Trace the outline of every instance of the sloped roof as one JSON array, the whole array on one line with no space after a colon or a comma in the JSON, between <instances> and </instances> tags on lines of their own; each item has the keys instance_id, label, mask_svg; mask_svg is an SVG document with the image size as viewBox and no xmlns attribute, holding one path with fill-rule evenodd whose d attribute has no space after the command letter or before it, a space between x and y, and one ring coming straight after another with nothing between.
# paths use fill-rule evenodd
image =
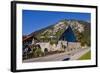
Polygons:
<instances>
[{"instance_id":1,"label":"sloped roof","mask_svg":"<svg viewBox=\"0 0 100 73\"><path fill-rule=\"evenodd\" d=\"M34 39L33 38L38 41L40 41L33 35L29 36L25 37L27 38L23 38L23 42L26 41Z\"/></svg>"},{"instance_id":2,"label":"sloped roof","mask_svg":"<svg viewBox=\"0 0 100 73\"><path fill-rule=\"evenodd\" d=\"M70 42L76 42L76 38L74 33L71 27L69 25L68 27L62 34L59 39L60 40L64 40Z\"/></svg>"}]
</instances>

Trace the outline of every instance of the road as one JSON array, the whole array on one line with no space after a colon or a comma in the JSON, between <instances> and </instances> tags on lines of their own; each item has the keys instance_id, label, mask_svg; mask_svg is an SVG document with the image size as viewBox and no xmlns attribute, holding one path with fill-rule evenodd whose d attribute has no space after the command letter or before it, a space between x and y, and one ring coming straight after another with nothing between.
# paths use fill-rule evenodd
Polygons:
<instances>
[{"instance_id":1,"label":"road","mask_svg":"<svg viewBox=\"0 0 100 73\"><path fill-rule=\"evenodd\" d=\"M69 58L72 60L77 60L78 59L85 54L90 51L90 48L87 49L79 50L75 52L73 52L71 57Z\"/></svg>"},{"instance_id":2,"label":"road","mask_svg":"<svg viewBox=\"0 0 100 73\"><path fill-rule=\"evenodd\" d=\"M41 62L54 61L61 61L67 58L70 58L70 60L76 60L77 59L86 53L91 49L89 48L87 49L79 49L69 52L60 53L46 56L42 57L34 58L22 61L24 62L22 63L35 62Z\"/></svg>"}]
</instances>

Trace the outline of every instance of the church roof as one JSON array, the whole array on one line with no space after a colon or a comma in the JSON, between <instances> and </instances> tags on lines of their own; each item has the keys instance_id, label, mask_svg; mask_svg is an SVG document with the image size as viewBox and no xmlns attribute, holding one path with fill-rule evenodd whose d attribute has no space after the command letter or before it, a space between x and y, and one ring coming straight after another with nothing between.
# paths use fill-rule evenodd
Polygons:
<instances>
[{"instance_id":1,"label":"church roof","mask_svg":"<svg viewBox=\"0 0 100 73\"><path fill-rule=\"evenodd\" d=\"M69 25L68 27L62 34L59 39L60 40L62 40L70 42L76 42L76 37L71 27Z\"/></svg>"}]
</instances>

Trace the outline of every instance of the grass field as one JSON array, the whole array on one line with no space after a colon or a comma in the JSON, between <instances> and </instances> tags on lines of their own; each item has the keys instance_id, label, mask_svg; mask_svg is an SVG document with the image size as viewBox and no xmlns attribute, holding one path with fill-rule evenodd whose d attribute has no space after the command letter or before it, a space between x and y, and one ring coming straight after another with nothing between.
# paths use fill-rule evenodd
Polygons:
<instances>
[{"instance_id":1,"label":"grass field","mask_svg":"<svg viewBox=\"0 0 100 73\"><path fill-rule=\"evenodd\" d=\"M78 60L86 60L91 59L91 51L88 52L79 58Z\"/></svg>"}]
</instances>

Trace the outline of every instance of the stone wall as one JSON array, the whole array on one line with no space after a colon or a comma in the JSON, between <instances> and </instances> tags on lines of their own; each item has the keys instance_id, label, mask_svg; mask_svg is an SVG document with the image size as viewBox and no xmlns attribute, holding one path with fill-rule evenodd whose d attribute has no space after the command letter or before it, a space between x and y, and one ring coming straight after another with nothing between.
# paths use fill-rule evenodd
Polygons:
<instances>
[{"instance_id":1,"label":"stone wall","mask_svg":"<svg viewBox=\"0 0 100 73\"><path fill-rule=\"evenodd\" d=\"M47 48L48 52L53 51L63 51L64 49L69 50L72 49L76 49L81 48L81 44L78 42L70 42L62 41L58 41L58 42L57 46L56 44L52 44L52 45L48 42L44 42L36 43L40 45L42 52L45 52L45 48L46 50ZM65 47L66 48L64 48L64 47Z\"/></svg>"},{"instance_id":2,"label":"stone wall","mask_svg":"<svg viewBox=\"0 0 100 73\"><path fill-rule=\"evenodd\" d=\"M63 46L66 46L67 49L68 44L67 46L67 41L59 41L57 45L56 49L60 51L60 50L64 50Z\"/></svg>"},{"instance_id":3,"label":"stone wall","mask_svg":"<svg viewBox=\"0 0 100 73\"><path fill-rule=\"evenodd\" d=\"M41 43L36 43L40 45L42 52L45 52L45 48L46 50L47 48L48 52L51 51L51 46L49 42L39 42Z\"/></svg>"},{"instance_id":4,"label":"stone wall","mask_svg":"<svg viewBox=\"0 0 100 73\"><path fill-rule=\"evenodd\" d=\"M81 43L77 42L68 42L68 49L76 49L81 48Z\"/></svg>"},{"instance_id":5,"label":"stone wall","mask_svg":"<svg viewBox=\"0 0 100 73\"><path fill-rule=\"evenodd\" d=\"M64 50L63 46L67 47L67 42L65 41L59 41L57 45L56 44L52 44L52 45L48 42L44 42L36 43L40 45L42 51L45 52L45 48L46 50L47 48L48 52L53 51L60 51Z\"/></svg>"}]
</instances>

